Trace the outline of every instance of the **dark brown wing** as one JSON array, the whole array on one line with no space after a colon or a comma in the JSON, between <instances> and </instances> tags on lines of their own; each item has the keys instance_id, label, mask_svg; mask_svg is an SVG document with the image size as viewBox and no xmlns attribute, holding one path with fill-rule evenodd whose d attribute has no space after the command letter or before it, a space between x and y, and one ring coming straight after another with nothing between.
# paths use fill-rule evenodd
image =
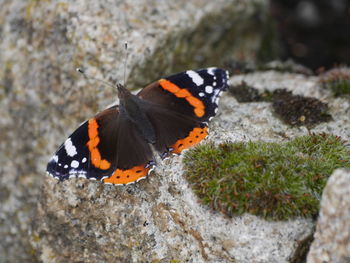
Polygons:
<instances>
[{"instance_id":1,"label":"dark brown wing","mask_svg":"<svg viewBox=\"0 0 350 263\"><path fill-rule=\"evenodd\" d=\"M123 184L127 184L143 178L148 174L154 163L152 151L149 145L140 135L135 126L128 118L122 114L120 114L116 106L106 110L99 114L93 120L98 124L97 133L99 137L99 142L96 148L100 153L101 157L105 158L106 161L109 162L114 169L113 173L108 178L104 179L104 183ZM93 150L90 150L92 163L93 164Z\"/></svg>"},{"instance_id":2,"label":"dark brown wing","mask_svg":"<svg viewBox=\"0 0 350 263\"><path fill-rule=\"evenodd\" d=\"M117 107L115 106L104 111L96 116L95 119L98 125L98 134L100 138L100 141L97 147L103 156L111 163L115 164L116 168L125 169L131 168L149 161L152 159L152 152L150 147L144 139L140 135L135 126L130 120L118 112Z\"/></svg>"}]
</instances>

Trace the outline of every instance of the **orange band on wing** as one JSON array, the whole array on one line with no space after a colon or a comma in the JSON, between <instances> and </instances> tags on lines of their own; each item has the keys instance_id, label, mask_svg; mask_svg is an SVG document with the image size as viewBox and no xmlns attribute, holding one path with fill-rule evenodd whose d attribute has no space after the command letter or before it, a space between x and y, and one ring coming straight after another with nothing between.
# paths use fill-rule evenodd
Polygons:
<instances>
[{"instance_id":1,"label":"orange band on wing","mask_svg":"<svg viewBox=\"0 0 350 263\"><path fill-rule=\"evenodd\" d=\"M172 146L171 147L173 148L172 153L180 154L183 150L193 146L197 144L205 138L208 134L208 127L202 127L204 128L196 127L190 132L188 136L184 138L179 140Z\"/></svg>"},{"instance_id":2,"label":"orange band on wing","mask_svg":"<svg viewBox=\"0 0 350 263\"><path fill-rule=\"evenodd\" d=\"M105 182L103 183L120 184L126 184L134 182L146 177L151 167L145 168L145 165L140 165L142 166L137 166L127 170L116 169L112 176L103 180Z\"/></svg>"},{"instance_id":3,"label":"orange band on wing","mask_svg":"<svg viewBox=\"0 0 350 263\"><path fill-rule=\"evenodd\" d=\"M164 89L170 92L179 98L183 98L187 100L190 105L194 107L194 112L197 117L203 117L205 113L205 107L202 101L192 95L188 90L179 88L178 86L171 82L165 79L160 79L159 82L160 86Z\"/></svg>"},{"instance_id":4,"label":"orange band on wing","mask_svg":"<svg viewBox=\"0 0 350 263\"><path fill-rule=\"evenodd\" d=\"M110 168L111 164L106 160L101 159L101 155L97 147L100 141L100 139L98 135L98 126L99 128L97 121L94 119L90 119L88 122L88 132L89 140L87 143L88 148L90 152L91 159L91 163L97 168L104 170L106 170Z\"/></svg>"}]
</instances>

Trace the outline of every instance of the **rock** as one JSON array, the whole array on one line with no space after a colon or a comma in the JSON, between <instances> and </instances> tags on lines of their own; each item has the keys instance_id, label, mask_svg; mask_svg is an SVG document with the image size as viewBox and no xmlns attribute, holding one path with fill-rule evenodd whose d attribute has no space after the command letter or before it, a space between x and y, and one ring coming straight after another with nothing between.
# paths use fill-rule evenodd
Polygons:
<instances>
[{"instance_id":1,"label":"rock","mask_svg":"<svg viewBox=\"0 0 350 263\"><path fill-rule=\"evenodd\" d=\"M51 245L40 248L32 247L29 241L39 238L34 232L28 237L29 225L34 215L41 184L44 178L46 163L53 152L65 138L79 123L115 101L116 95L113 89L107 88L99 89L100 83L88 81L75 72L75 68L81 66L87 68L87 72L94 76L114 82L123 80L124 59L125 55L124 42L129 41L129 53L126 71L127 88L141 87L165 74L173 73L179 70L215 65L220 66L221 61L233 55L240 58L244 57L249 61L254 61L259 47L262 33L260 19L264 20L267 1L261 0L240 1L236 0L221 0L213 2L203 0L183 1L134 1L87 1L83 4L79 1L3 1L0 12L0 108L1 112L0 127L1 132L0 143L0 231L2 238L0 245L1 262L37 262L37 254L48 261L53 260L50 255L55 253L55 230L50 235ZM69 205L80 205L80 198L68 195ZM57 220L53 217L45 225L51 228ZM56 230L66 230L59 218ZM64 242L70 242L68 232ZM84 250L85 255L89 255L88 251ZM101 252L95 250L96 256Z\"/></svg>"},{"instance_id":2,"label":"rock","mask_svg":"<svg viewBox=\"0 0 350 263\"><path fill-rule=\"evenodd\" d=\"M39 250L42 262L64 262L69 258L70 262L173 262L235 262L286 262L287 258L293 251L295 240L301 240L310 235L313 224L312 220L299 219L283 222L268 222L248 214L231 219L225 218L220 214L214 213L208 208L200 205L182 175L181 157L177 157L158 167L154 174L136 184L125 187L119 187L104 185L98 182L92 182L82 179L74 179L60 183L50 177L46 178L33 227L35 239L32 243Z\"/></svg>"},{"instance_id":3,"label":"rock","mask_svg":"<svg viewBox=\"0 0 350 263\"><path fill-rule=\"evenodd\" d=\"M310 249L307 259L307 263L325 263L329 262L336 263L343 263L350 262L350 189L349 185L350 179L350 170L342 169L336 169L329 179L322 195L321 208L317 224L313 242Z\"/></svg>"}]
</instances>

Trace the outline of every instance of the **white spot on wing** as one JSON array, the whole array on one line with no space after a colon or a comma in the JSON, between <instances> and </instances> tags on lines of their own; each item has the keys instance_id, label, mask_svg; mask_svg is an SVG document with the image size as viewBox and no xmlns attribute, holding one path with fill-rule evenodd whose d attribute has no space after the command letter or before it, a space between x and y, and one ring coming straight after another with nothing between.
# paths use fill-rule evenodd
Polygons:
<instances>
[{"instance_id":1,"label":"white spot on wing","mask_svg":"<svg viewBox=\"0 0 350 263\"><path fill-rule=\"evenodd\" d=\"M87 160L88 159L84 157L82 160L82 163L85 163Z\"/></svg>"},{"instance_id":2,"label":"white spot on wing","mask_svg":"<svg viewBox=\"0 0 350 263\"><path fill-rule=\"evenodd\" d=\"M72 157L76 155L77 153L76 148L73 144L71 140L71 138L69 138L65 141L64 146L68 156Z\"/></svg>"},{"instance_id":3,"label":"white spot on wing","mask_svg":"<svg viewBox=\"0 0 350 263\"><path fill-rule=\"evenodd\" d=\"M205 92L209 94L211 94L213 91L213 87L211 86L206 86L205 88Z\"/></svg>"},{"instance_id":4,"label":"white spot on wing","mask_svg":"<svg viewBox=\"0 0 350 263\"><path fill-rule=\"evenodd\" d=\"M202 92L200 92L199 95L201 97L205 96L206 95Z\"/></svg>"},{"instance_id":5,"label":"white spot on wing","mask_svg":"<svg viewBox=\"0 0 350 263\"><path fill-rule=\"evenodd\" d=\"M56 155L55 154L52 158L52 159L56 164L58 161L58 156Z\"/></svg>"},{"instance_id":6,"label":"white spot on wing","mask_svg":"<svg viewBox=\"0 0 350 263\"><path fill-rule=\"evenodd\" d=\"M74 168L78 168L79 166L79 162L75 160L74 159L71 163L71 167Z\"/></svg>"},{"instance_id":7,"label":"white spot on wing","mask_svg":"<svg viewBox=\"0 0 350 263\"><path fill-rule=\"evenodd\" d=\"M221 90L217 89L214 91L214 95L212 97L212 102L215 103L213 102L218 103L216 102L218 98L218 93L219 95L220 91Z\"/></svg>"},{"instance_id":8,"label":"white spot on wing","mask_svg":"<svg viewBox=\"0 0 350 263\"><path fill-rule=\"evenodd\" d=\"M69 167L68 166L67 164L65 165L64 166L65 169Z\"/></svg>"},{"instance_id":9,"label":"white spot on wing","mask_svg":"<svg viewBox=\"0 0 350 263\"><path fill-rule=\"evenodd\" d=\"M209 68L207 70L208 74L213 75L215 75L215 72L213 72L217 69L214 67Z\"/></svg>"},{"instance_id":10,"label":"white spot on wing","mask_svg":"<svg viewBox=\"0 0 350 263\"><path fill-rule=\"evenodd\" d=\"M191 70L186 71L187 74L197 86L199 86L203 84L204 82L203 78L196 72Z\"/></svg>"}]
</instances>

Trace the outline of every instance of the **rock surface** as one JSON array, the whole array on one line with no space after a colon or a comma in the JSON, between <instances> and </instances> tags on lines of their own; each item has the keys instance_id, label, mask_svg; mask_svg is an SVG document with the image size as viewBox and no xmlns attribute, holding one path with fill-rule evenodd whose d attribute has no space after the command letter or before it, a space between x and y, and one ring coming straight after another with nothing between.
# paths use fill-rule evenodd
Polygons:
<instances>
[{"instance_id":1,"label":"rock surface","mask_svg":"<svg viewBox=\"0 0 350 263\"><path fill-rule=\"evenodd\" d=\"M231 0L208 1L204 0L154 1L106 1L59 1L34 1L6 0L1 3L0 16L0 109L1 113L0 126L1 133L0 144L0 233L2 237L0 241L0 262L38 262L37 255L50 255L56 244L56 238L48 232L52 247L43 246L43 250L32 247L28 240L28 228L34 214L44 174L46 163L52 153L77 124L113 102L116 96L114 90L108 88L98 89L99 84L86 81L83 77L75 73L75 68L79 66L87 67L89 74L112 81L123 80L124 41L129 41L129 55L126 74L129 88L140 87L165 74L173 73L179 70L215 65L220 66L219 58L226 58L233 55L238 59L254 60L260 44L262 20L265 17L266 0L251 0L247 1ZM57 221L57 229L65 230L63 222ZM69 246L70 239L67 231L67 238L61 242ZM52 227L53 220L42 225ZM36 240L36 235L31 233L30 238ZM89 255L88 251L84 249L84 254ZM46 262L50 261L50 257L46 257ZM96 256L101 253L95 250Z\"/></svg>"},{"instance_id":2,"label":"rock surface","mask_svg":"<svg viewBox=\"0 0 350 263\"><path fill-rule=\"evenodd\" d=\"M307 263L326 263L330 262L335 263L343 263L350 262L350 189L349 185L350 179L350 170L338 169L332 175L329 179L323 193L322 197L320 214L318 220L313 242L307 258Z\"/></svg>"},{"instance_id":3,"label":"rock surface","mask_svg":"<svg viewBox=\"0 0 350 263\"><path fill-rule=\"evenodd\" d=\"M59 183L48 176L45 181L33 229L33 245L37 250L43 262L63 262L69 257L73 262L81 260L87 262L112 262L116 257L121 262L169 262L173 260L181 262L291 262L300 262L295 254L306 249L299 247L312 236L314 223L311 219L296 219L284 222L267 222L249 214L228 219L199 204L197 199L182 176L182 156L176 156L159 164L151 176L137 184L124 187L116 187L79 179L75 179ZM284 141L297 136L308 134L308 130L302 127L293 128L284 124L272 114L270 103L239 103L227 93L222 98L218 115L210 124L211 133L207 139L216 143L228 140L235 141L259 140L272 141ZM334 120L314 127L311 132L330 132L341 136L348 141L350 137L350 118L348 114L350 103L345 99L332 97L329 92L320 88L318 78L288 73L269 72L234 76L231 80L232 84L243 80L255 87L265 89L286 88L294 93L318 98L328 103Z\"/></svg>"},{"instance_id":4,"label":"rock surface","mask_svg":"<svg viewBox=\"0 0 350 263\"><path fill-rule=\"evenodd\" d=\"M124 187L105 186L98 182L91 182L81 179L76 179L60 183L49 177L45 180L44 189L33 228L35 229L33 244L37 247L43 262L66 262L68 258L72 262L172 262L231 262L287 262L288 256L292 255L298 240L302 240L310 234L313 224L311 220L298 219L285 222L268 222L248 214L230 219L225 218L200 205L182 175L181 157L177 157L158 167L155 174L137 184Z\"/></svg>"}]
</instances>

